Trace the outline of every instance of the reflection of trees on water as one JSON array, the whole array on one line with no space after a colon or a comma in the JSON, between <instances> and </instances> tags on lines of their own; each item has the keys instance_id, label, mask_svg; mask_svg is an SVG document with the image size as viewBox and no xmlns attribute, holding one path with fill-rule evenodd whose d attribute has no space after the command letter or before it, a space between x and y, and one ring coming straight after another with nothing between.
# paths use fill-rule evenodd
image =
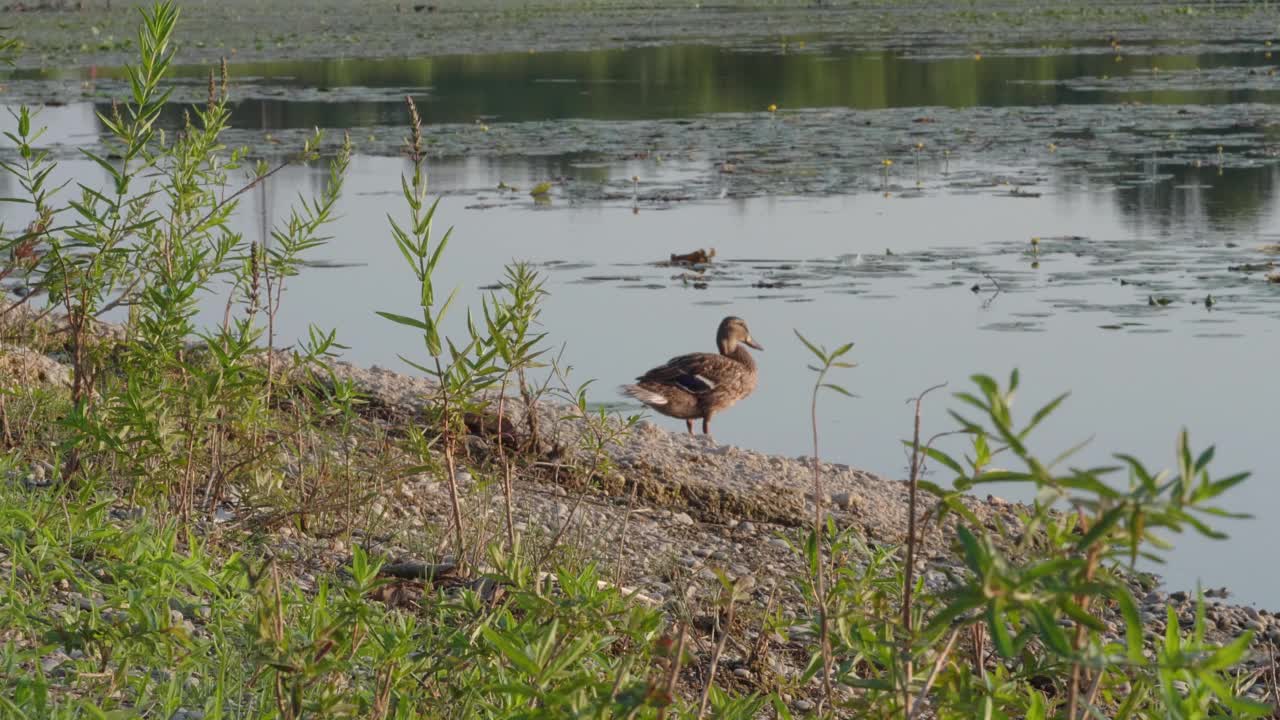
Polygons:
<instances>
[{"instance_id":1,"label":"reflection of trees on water","mask_svg":"<svg viewBox=\"0 0 1280 720\"><path fill-rule=\"evenodd\" d=\"M1256 66L1265 62L1259 52L1130 56L1119 61L1109 48L1016 56L909 57L901 51L854 52L805 50L794 43L789 52L744 52L696 45L586 52L519 53L410 59L273 62L232 66L234 100L236 82L267 86L277 97L239 101L233 107L232 125L245 129L353 128L358 143L361 127L405 125L407 118L402 96L413 93L428 124L475 122L479 117L504 122L680 118L715 113L757 112L774 103L782 107L918 108L926 116L930 107L996 107L1115 103L1124 100L1211 105L1259 101L1266 93L1241 88L1140 90L1124 92L1076 91L1061 82L1070 78L1141 78L1200 69ZM1182 159L1156 166L1152 183L1122 186L1116 193L1121 211L1140 223L1167 230L1199 218L1207 227L1236 228L1270 214L1276 187L1276 172L1270 168L1229 168L1219 177L1215 167L1192 168ZM538 148L512 147L507 156L475 163L450 161L432 168L439 188L476 187L475 179L575 177L585 181L613 182L630 177L630 169L573 167L587 156L537 156ZM168 105L162 121L168 127L181 126L184 105ZM187 66L178 72L198 86L207 69ZM342 93L342 101L325 102L325 93ZM99 72L100 76L121 77L118 70ZM1110 178L1099 176L1089 183L1108 183Z\"/></svg>"},{"instance_id":2,"label":"reflection of trees on water","mask_svg":"<svg viewBox=\"0 0 1280 720\"><path fill-rule=\"evenodd\" d=\"M1200 229L1219 232L1247 232L1255 230L1272 215L1280 186L1280 167L1273 165L1251 167L1224 167L1220 175L1217 167L1161 167L1159 172L1173 176L1155 182L1119 187L1116 191L1117 208L1131 220L1139 232L1163 234L1179 231Z\"/></svg>"},{"instance_id":3,"label":"reflection of trees on water","mask_svg":"<svg viewBox=\"0 0 1280 720\"><path fill-rule=\"evenodd\" d=\"M1195 103L1252 102L1264 97L1259 90L1140 90L1117 93L1073 90L1060 81L1077 78L1118 78L1126 75L1226 67L1252 67L1264 62L1258 53L1221 53L1198 55L1137 55L1118 63L1111 52L974 57L913 58L891 51L861 52L740 52L705 46L671 46L639 49L528 54L519 53L392 60L346 60L259 63L233 66L233 101L235 78L280 89L279 98L245 100L235 105L235 126L267 129L399 125L408 121L401 97L413 93L427 123L468 123L483 117L505 122L581 118L604 119L640 119L686 117L709 113L758 111L774 103L782 107L850 107L858 109L944 106L955 107L1078 104L1134 100L1150 103ZM313 96L318 93L342 91L345 99L331 103ZM206 73L204 68L182 68L192 82ZM176 107L168 116L171 123L181 119ZM304 89L308 97L291 99Z\"/></svg>"}]
</instances>

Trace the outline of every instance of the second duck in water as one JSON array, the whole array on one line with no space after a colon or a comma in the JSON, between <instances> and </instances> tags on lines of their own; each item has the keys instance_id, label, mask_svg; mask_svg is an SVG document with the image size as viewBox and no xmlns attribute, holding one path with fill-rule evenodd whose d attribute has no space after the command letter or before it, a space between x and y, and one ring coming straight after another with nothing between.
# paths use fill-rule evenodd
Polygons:
<instances>
[{"instance_id":1,"label":"second duck in water","mask_svg":"<svg viewBox=\"0 0 1280 720\"><path fill-rule=\"evenodd\" d=\"M741 318L730 316L721 320L715 339L720 353L694 353L678 356L638 377L636 383L622 386L622 392L642 402L661 414L685 420L689 433L693 433L694 419L702 418L702 432L709 435L709 423L712 415L729 407L752 392L757 385L757 368L754 360L744 345L763 351L763 347L754 341L746 324Z\"/></svg>"}]
</instances>

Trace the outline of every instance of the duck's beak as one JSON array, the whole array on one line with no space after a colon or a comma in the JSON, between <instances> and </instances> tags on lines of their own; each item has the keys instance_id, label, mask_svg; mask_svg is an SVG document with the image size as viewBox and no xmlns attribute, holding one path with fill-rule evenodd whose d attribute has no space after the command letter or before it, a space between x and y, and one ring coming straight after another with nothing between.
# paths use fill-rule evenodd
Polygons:
<instances>
[{"instance_id":1,"label":"duck's beak","mask_svg":"<svg viewBox=\"0 0 1280 720\"><path fill-rule=\"evenodd\" d=\"M750 347L760 351L765 349L759 344L750 336L747 336L743 342Z\"/></svg>"}]
</instances>

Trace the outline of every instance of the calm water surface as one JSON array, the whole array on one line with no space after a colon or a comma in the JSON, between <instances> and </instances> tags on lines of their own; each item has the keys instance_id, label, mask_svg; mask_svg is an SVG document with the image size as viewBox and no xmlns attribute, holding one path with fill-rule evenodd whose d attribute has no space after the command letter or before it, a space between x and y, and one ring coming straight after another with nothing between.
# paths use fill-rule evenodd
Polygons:
<instances>
[{"instance_id":1,"label":"calm water surface","mask_svg":"<svg viewBox=\"0 0 1280 720\"><path fill-rule=\"evenodd\" d=\"M456 228L440 280L473 307L511 259L533 262L549 280L543 323L580 380L597 379L596 401L613 402L612 388L676 353L711 349L715 324L727 313L742 315L764 347L758 393L714 421L718 441L784 455L807 453L808 358L792 331L831 345L853 340L858 367L836 378L860 398L825 397L821 405L823 455L890 476L902 475L911 416L906 398L939 381L961 391L973 372L1023 371L1022 410L1071 389L1069 403L1037 433L1044 457L1093 436L1079 464L1106 462L1111 451L1129 451L1160 467L1171 465L1176 432L1188 426L1196 445L1217 444L1220 474L1251 468L1257 476L1227 498L1228 507L1253 511L1263 519L1230 525L1226 544L1179 537L1177 560L1164 572L1173 585L1229 585L1239 597L1273 607L1280 605L1280 579L1257 569L1254 549L1280 540L1268 518L1280 503L1275 484L1277 408L1270 380L1280 344L1280 286L1231 267L1268 258L1262 248L1280 241L1275 129L1264 122L1240 126L1233 117L1278 98L1272 63L1259 48L1109 47L1008 50L983 58L873 53L656 48L616 52L244 66L235 122L263 133L316 126L399 133L402 94L417 95L432 126L491 124L511 129L511 146L464 157L441 151L430 168L443 222ZM980 142L953 156L913 160L905 131L884 131L899 155L891 176L877 177L879 155L855 156L846 192L795 193L782 183L752 197L735 197L725 158L753 152L754 136L667 156L549 153L527 130L581 118L603 123L624 138L652 126L627 123L691 119L714 130L775 102L789 110L848 107L880 119L901 108L940 117L956 137L964 137L965 108L1051 108L1050 120L1137 102L1213 110L1177 130L1178 144L1135 155L1125 142L1092 137L1072 163L1043 149L1072 143L1047 127L1025 154L984 154ZM337 328L351 361L403 370L396 355L418 353L420 342L371 313L413 308L415 290L386 231L388 214L401 218L400 158L362 155L354 161L332 240L314 259L342 266L308 270L289 285L282 315L283 337L298 337L310 322ZM15 92L60 98L44 115L53 145L92 144L98 131L92 112L119 72L100 68L86 89L86 71L11 77ZM322 186L324 168L291 168L247 197L238 221L250 238L284 216L291 201ZM701 278L657 263L669 254L714 246L717 263ZM497 187L526 188L560 177L549 206ZM925 415L928 430L950 429L944 397L936 394ZM83 181L96 175L91 165L71 160L62 171ZM809 144L794 152L821 169L822 147ZM832 121L832 142L860 130ZM1167 307L1148 305L1149 296L1173 300Z\"/></svg>"}]
</instances>

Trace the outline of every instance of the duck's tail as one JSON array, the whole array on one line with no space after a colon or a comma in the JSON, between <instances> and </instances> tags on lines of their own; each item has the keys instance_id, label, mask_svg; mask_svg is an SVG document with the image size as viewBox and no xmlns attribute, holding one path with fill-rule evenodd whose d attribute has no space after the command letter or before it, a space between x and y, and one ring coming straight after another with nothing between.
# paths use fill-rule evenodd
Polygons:
<instances>
[{"instance_id":1,"label":"duck's tail","mask_svg":"<svg viewBox=\"0 0 1280 720\"><path fill-rule=\"evenodd\" d=\"M660 394L646 389L638 385L622 385L618 390L623 394L631 397L647 405L654 406L660 406L668 404L668 399L664 396Z\"/></svg>"}]
</instances>

